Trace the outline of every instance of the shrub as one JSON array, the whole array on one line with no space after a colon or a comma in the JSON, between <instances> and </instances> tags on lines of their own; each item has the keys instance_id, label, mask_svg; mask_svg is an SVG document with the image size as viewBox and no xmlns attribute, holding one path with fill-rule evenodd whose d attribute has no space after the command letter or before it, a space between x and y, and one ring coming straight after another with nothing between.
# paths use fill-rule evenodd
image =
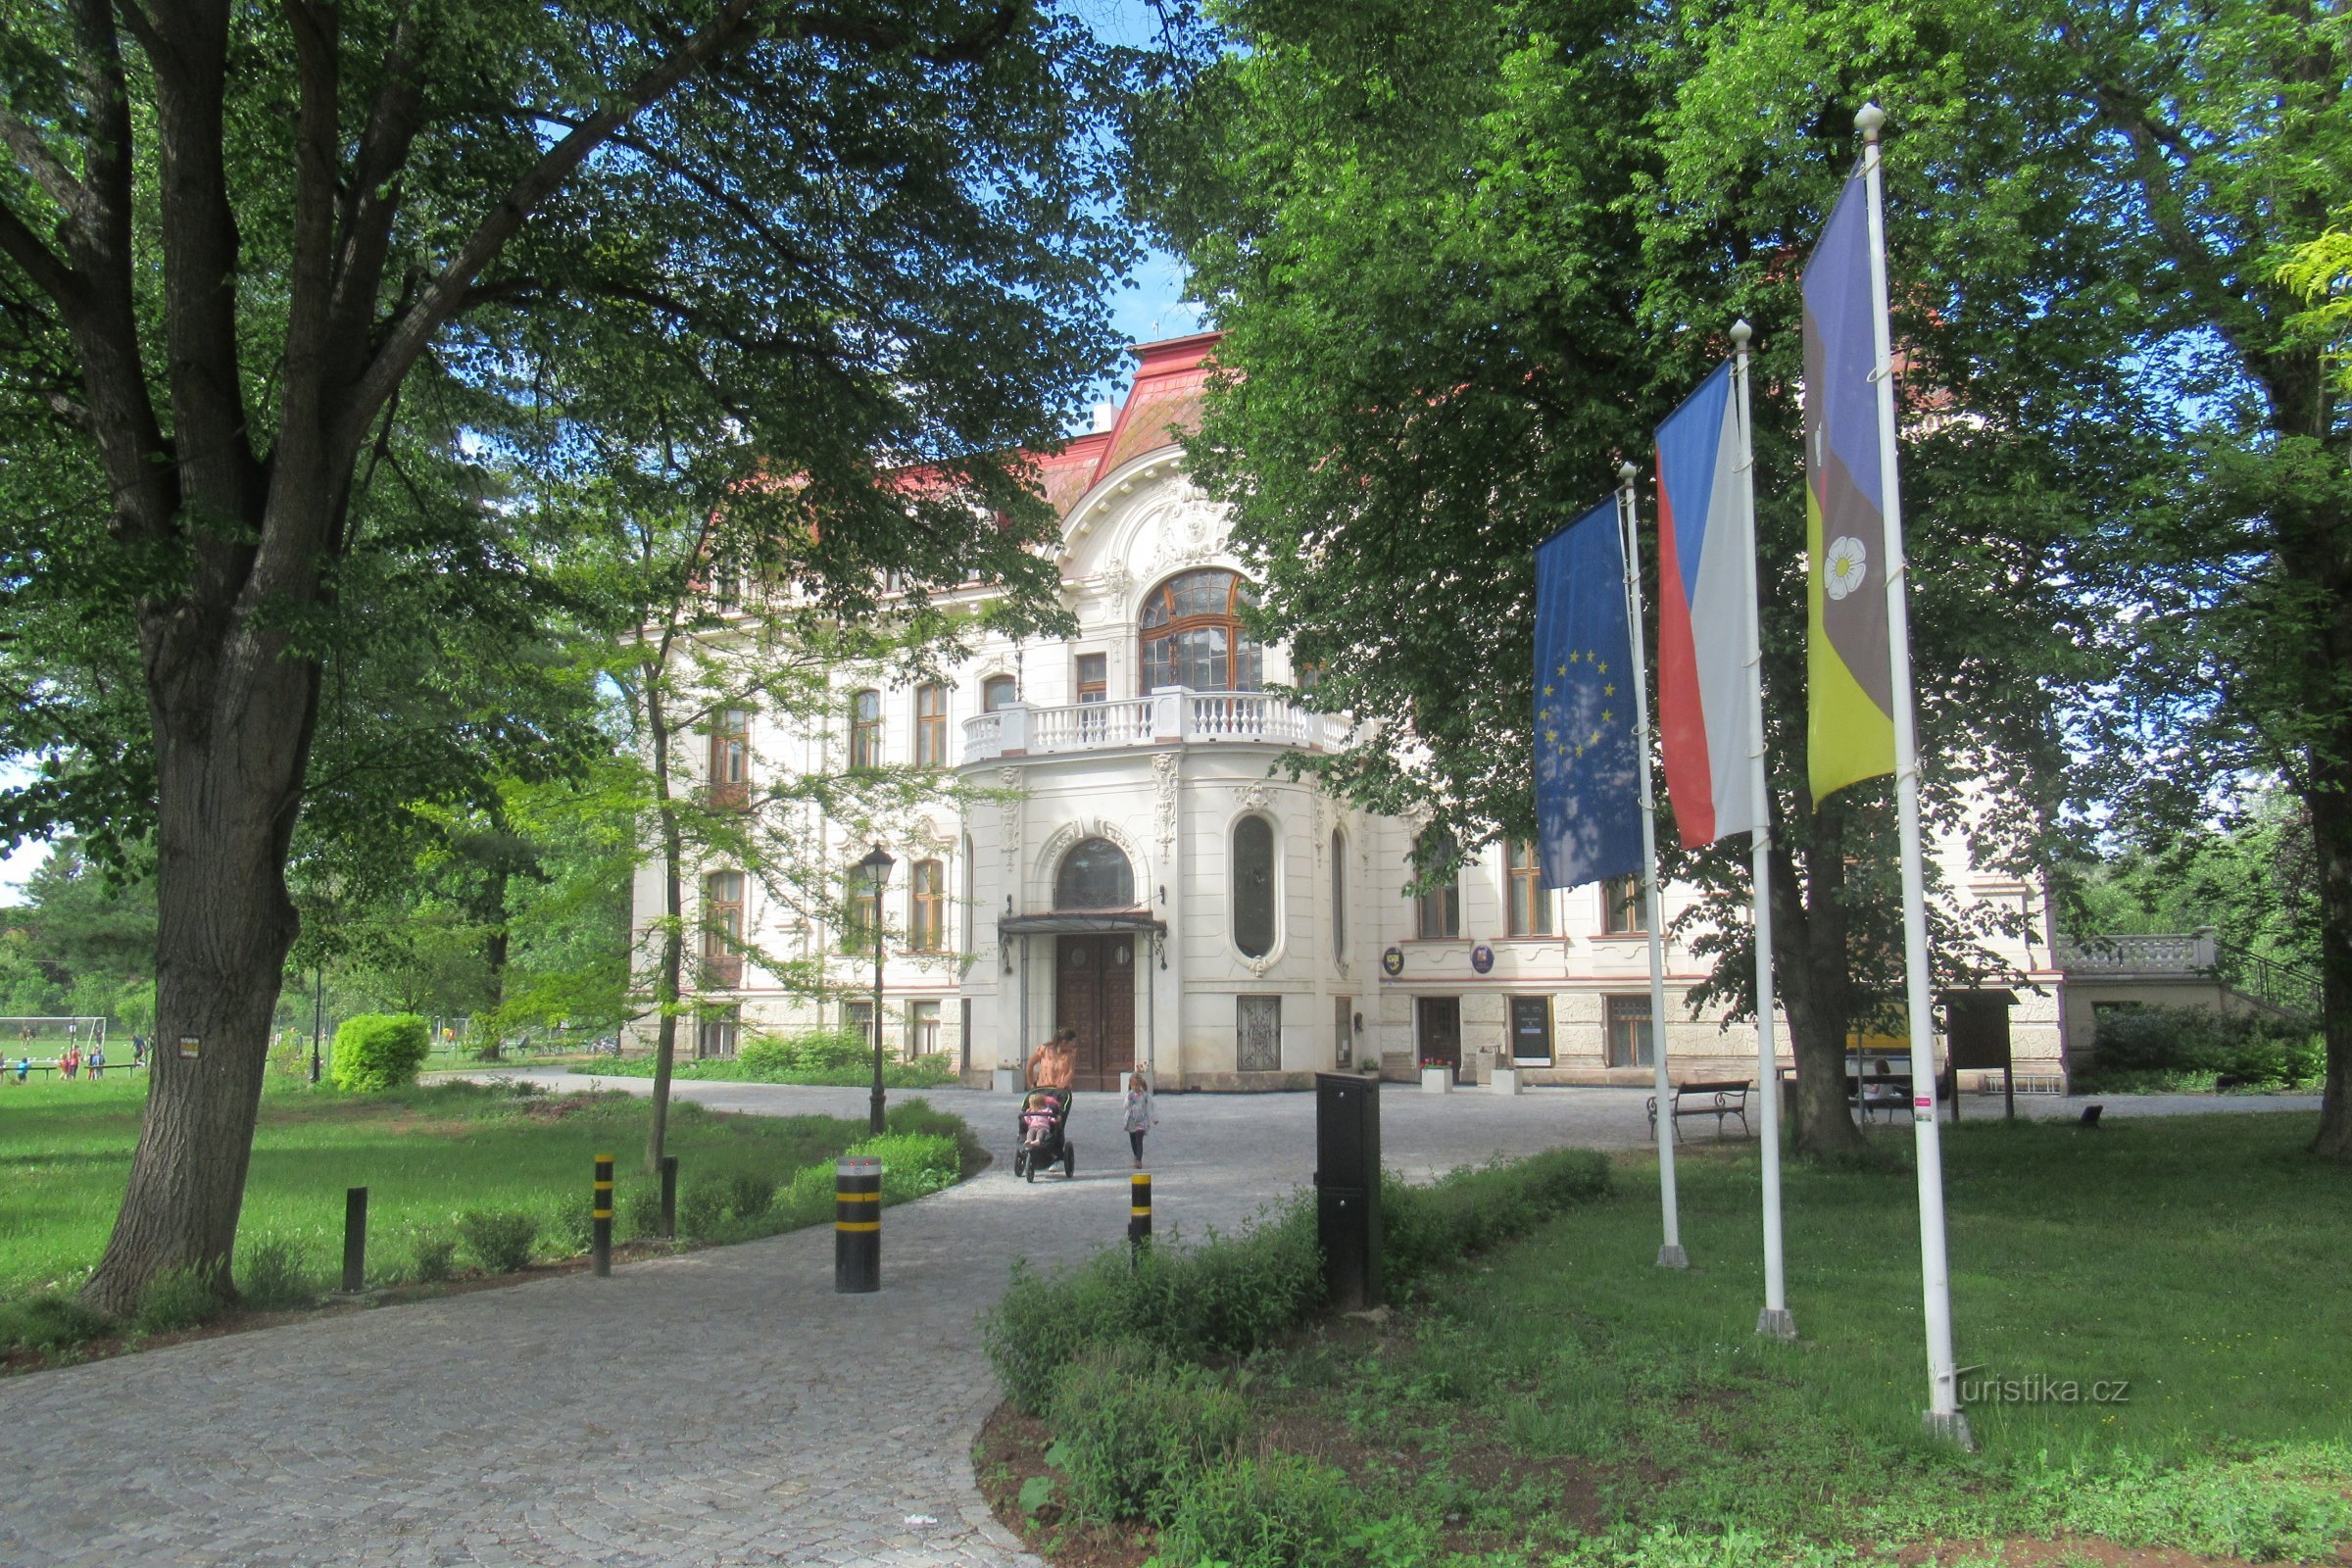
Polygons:
<instances>
[{"instance_id":1,"label":"shrub","mask_svg":"<svg viewBox=\"0 0 2352 1568\"><path fill-rule=\"evenodd\" d=\"M560 1249L560 1255L576 1255L588 1251L593 1246L594 1229L593 1204L565 1202L559 1205L553 1230L555 1246Z\"/></svg>"},{"instance_id":2,"label":"shrub","mask_svg":"<svg viewBox=\"0 0 2352 1568\"><path fill-rule=\"evenodd\" d=\"M858 1141L844 1151L844 1156L878 1157L883 1161L883 1190L886 1201L902 1201L937 1191L954 1184L960 1174L961 1154L956 1138L936 1134L892 1132Z\"/></svg>"},{"instance_id":3,"label":"shrub","mask_svg":"<svg viewBox=\"0 0 2352 1568\"><path fill-rule=\"evenodd\" d=\"M861 1067L870 1069L873 1043L870 1035L857 1029L830 1029L805 1032L794 1037L795 1066L803 1070L839 1072Z\"/></svg>"},{"instance_id":4,"label":"shrub","mask_svg":"<svg viewBox=\"0 0 2352 1568\"><path fill-rule=\"evenodd\" d=\"M1107 1522L1136 1516L1164 1524L1182 1492L1203 1469L1233 1457L1249 1425L1246 1404L1236 1392L1198 1369L1173 1367L1158 1350L1131 1342L1095 1348L1054 1373L1049 1413L1055 1432L1056 1462L1068 1479L1070 1508L1077 1516Z\"/></svg>"},{"instance_id":5,"label":"shrub","mask_svg":"<svg viewBox=\"0 0 2352 1568\"><path fill-rule=\"evenodd\" d=\"M661 1235L661 1204L658 1190L639 1186L629 1192L620 1209L621 1232L629 1238L655 1238Z\"/></svg>"},{"instance_id":6,"label":"shrub","mask_svg":"<svg viewBox=\"0 0 2352 1568\"><path fill-rule=\"evenodd\" d=\"M766 1177L751 1172L736 1172L728 1178L724 1200L724 1207L727 1213L741 1220L757 1219L766 1212L774 1200L776 1185Z\"/></svg>"},{"instance_id":7,"label":"shrub","mask_svg":"<svg viewBox=\"0 0 2352 1568\"><path fill-rule=\"evenodd\" d=\"M1125 1251L1105 1250L1074 1269L1048 1278L1016 1261L1006 1293L985 1322L983 1339L999 1379L1016 1407L1032 1415L1044 1413L1057 1369L1095 1348L1127 1340L1159 1346L1178 1360L1246 1353L1320 1305L1322 1280L1313 1209L1302 1201L1271 1218L1194 1250L1155 1246L1131 1261Z\"/></svg>"},{"instance_id":8,"label":"shrub","mask_svg":"<svg viewBox=\"0 0 2352 1568\"><path fill-rule=\"evenodd\" d=\"M959 1155L958 1174L968 1175L985 1167L991 1159L985 1146L963 1117L936 1109L925 1099L915 1098L898 1102L889 1107L886 1117L887 1131L901 1134L925 1134L955 1140Z\"/></svg>"},{"instance_id":9,"label":"shrub","mask_svg":"<svg viewBox=\"0 0 2352 1568\"><path fill-rule=\"evenodd\" d=\"M696 1239L708 1239L718 1229L725 1217L727 1193L725 1188L715 1180L702 1179L689 1184L679 1196L677 1219L681 1235Z\"/></svg>"},{"instance_id":10,"label":"shrub","mask_svg":"<svg viewBox=\"0 0 2352 1568\"><path fill-rule=\"evenodd\" d=\"M336 1031L331 1074L337 1087L348 1091L376 1092L413 1084L429 1049L429 1024L416 1014L361 1015L345 1021Z\"/></svg>"},{"instance_id":11,"label":"shrub","mask_svg":"<svg viewBox=\"0 0 2352 1568\"><path fill-rule=\"evenodd\" d=\"M513 1210L467 1210L459 1217L458 1227L465 1249L478 1267L491 1274L514 1272L526 1267L539 1230L539 1219L527 1212Z\"/></svg>"},{"instance_id":12,"label":"shrub","mask_svg":"<svg viewBox=\"0 0 2352 1568\"><path fill-rule=\"evenodd\" d=\"M2091 1067L2076 1081L2079 1092L2109 1093L2212 1087L2215 1078L2229 1077L2255 1088L2289 1088L2315 1081L2324 1073L2324 1047L2309 1024L2254 1013L2223 1013L2199 1007L2146 1006L2105 1011L2098 1020Z\"/></svg>"},{"instance_id":13,"label":"shrub","mask_svg":"<svg viewBox=\"0 0 2352 1568\"><path fill-rule=\"evenodd\" d=\"M1389 1291L1401 1294L1417 1279L1467 1254L1524 1234L1566 1207L1605 1196L1610 1188L1609 1166L1601 1155L1592 1151L1556 1150L1510 1163L1456 1169L1426 1188L1409 1185L1394 1172L1383 1173L1382 1207L1384 1278Z\"/></svg>"},{"instance_id":14,"label":"shrub","mask_svg":"<svg viewBox=\"0 0 2352 1568\"><path fill-rule=\"evenodd\" d=\"M247 1305L264 1311L310 1304L317 1297L317 1287L305 1268L302 1250L292 1239L270 1236L259 1239L249 1246L237 1276L241 1298Z\"/></svg>"},{"instance_id":15,"label":"shrub","mask_svg":"<svg viewBox=\"0 0 2352 1568\"><path fill-rule=\"evenodd\" d=\"M41 1351L60 1350L98 1337L114 1326L107 1316L73 1297L55 1293L47 1293L0 1305L0 1348Z\"/></svg>"},{"instance_id":16,"label":"shrub","mask_svg":"<svg viewBox=\"0 0 2352 1568\"><path fill-rule=\"evenodd\" d=\"M440 1283L453 1276L458 1244L457 1238L445 1234L428 1233L417 1236L414 1245L415 1272L418 1280L427 1283Z\"/></svg>"},{"instance_id":17,"label":"shrub","mask_svg":"<svg viewBox=\"0 0 2352 1568\"><path fill-rule=\"evenodd\" d=\"M217 1318L223 1305L215 1288L215 1270L180 1264L158 1273L150 1282L142 1296L132 1326L140 1333L150 1335L170 1333L199 1327Z\"/></svg>"},{"instance_id":18,"label":"shrub","mask_svg":"<svg viewBox=\"0 0 2352 1568\"><path fill-rule=\"evenodd\" d=\"M1162 1559L1183 1564L1220 1563L1227 1568L1345 1568L1355 1556L1346 1540L1361 1504L1338 1471L1284 1454L1261 1460L1242 1458L1204 1470L1184 1493L1159 1540Z\"/></svg>"}]
</instances>

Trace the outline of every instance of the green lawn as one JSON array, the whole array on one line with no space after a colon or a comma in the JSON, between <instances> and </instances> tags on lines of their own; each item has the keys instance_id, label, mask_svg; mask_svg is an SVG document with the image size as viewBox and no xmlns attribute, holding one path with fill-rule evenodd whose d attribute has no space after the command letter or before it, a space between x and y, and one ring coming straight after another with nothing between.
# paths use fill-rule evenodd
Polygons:
<instances>
[{"instance_id":1,"label":"green lawn","mask_svg":"<svg viewBox=\"0 0 2352 1568\"><path fill-rule=\"evenodd\" d=\"M411 1278L417 1236L450 1233L465 1209L527 1209L540 1219L539 1256L570 1255L582 1250L594 1155L616 1155L618 1233L624 1241L641 1227L657 1186L641 1172L649 1105L627 1095L519 1096L503 1088L444 1082L382 1095L354 1095L273 1079L263 1101L238 1238L240 1267L256 1245L274 1238L295 1243L309 1268L323 1280L339 1268L345 1189L369 1188L370 1283ZM126 1073L101 1082L0 1084L0 1301L44 1288L74 1288L100 1256L119 1206L143 1106L146 1079ZM713 1200L698 1205L713 1240L759 1233L758 1216L716 1214L715 1190L743 1180L773 1186L866 1136L863 1122L824 1116L763 1117L717 1115L683 1102L672 1106L668 1149L680 1157L682 1191Z\"/></svg>"},{"instance_id":2,"label":"green lawn","mask_svg":"<svg viewBox=\"0 0 2352 1568\"><path fill-rule=\"evenodd\" d=\"M2314 1116L2270 1113L2111 1121L2091 1134L2050 1123L1969 1123L1948 1133L1946 1163L1958 1352L1987 1380L2128 1384L2120 1401L1975 1402L1968 1411L1982 1451L1965 1455L1921 1436L1927 1386L1909 1128L1879 1140L1880 1169L1786 1171L1787 1256L1797 1345L1760 1341L1759 1171L1753 1144L1693 1144L1680 1164L1689 1274L1659 1270L1655 1161L1626 1157L1611 1198L1573 1209L1519 1241L1429 1280L1384 1323L1332 1322L1210 1375L1241 1389L1250 1411L1242 1455L1295 1454L1306 1470L1212 1469L1179 1491L1177 1525L1157 1543L1174 1568L1212 1557L1235 1568L1404 1568L1408 1565L1676 1568L1921 1559L1938 1542L1941 1562L2114 1563L2108 1548L1997 1548L1999 1542L2079 1540L2260 1560L2334 1561L2352 1531L2352 1173L2305 1158ZM1021 1449L1017 1432L983 1466L1004 1491L1087 1449ZM1084 1406L1048 1409L1045 1437L1083 1432ZM1032 1526L1039 1544L1073 1525ZM1058 1478L1030 1495L1072 1496Z\"/></svg>"},{"instance_id":3,"label":"green lawn","mask_svg":"<svg viewBox=\"0 0 2352 1568\"><path fill-rule=\"evenodd\" d=\"M1927 1392L1913 1173L1789 1169L1785 1185L1789 1298L1802 1338L1791 1348L1758 1340L1751 1331L1762 1299L1757 1165L1750 1150L1682 1161L1683 1236L1696 1266L1688 1276L1658 1269L1654 1164L1632 1165L1611 1203L1578 1211L1429 1294L1397 1334L1366 1343L1332 1338L1270 1371L1359 1441L1409 1456L1395 1472L1401 1496L1492 1529L1483 1544L1558 1546L1585 1533L1518 1490L1533 1470L1453 1495L1459 1472L1410 1457L1497 1447L1528 1463L1585 1460L1623 1541L1746 1534L1757 1556L1802 1555L1821 1544L2076 1533L2254 1557L2322 1555L2352 1533L2352 1174L2309 1162L2310 1115L2258 1114L2113 1121L2094 1132L2031 1122L1967 1124L1946 1139L1957 1351L1986 1379L2129 1383L2121 1402L1979 1402L1968 1412L1983 1452L1961 1457L1920 1437ZM1908 1128L1882 1147L1907 1157Z\"/></svg>"}]
</instances>

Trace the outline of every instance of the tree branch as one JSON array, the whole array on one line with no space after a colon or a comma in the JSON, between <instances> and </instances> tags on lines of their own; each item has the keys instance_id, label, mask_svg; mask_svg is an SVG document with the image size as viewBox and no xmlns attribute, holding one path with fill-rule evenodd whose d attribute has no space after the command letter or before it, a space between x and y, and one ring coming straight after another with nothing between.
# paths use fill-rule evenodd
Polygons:
<instances>
[{"instance_id":1,"label":"tree branch","mask_svg":"<svg viewBox=\"0 0 2352 1568\"><path fill-rule=\"evenodd\" d=\"M80 282L67 263L53 252L10 206L0 202L0 252L17 265L33 284L71 316L82 305Z\"/></svg>"},{"instance_id":2,"label":"tree branch","mask_svg":"<svg viewBox=\"0 0 2352 1568\"><path fill-rule=\"evenodd\" d=\"M80 222L85 215L89 193L51 150L36 130L14 113L0 107L0 144L5 144L44 192L64 210L71 220Z\"/></svg>"}]
</instances>

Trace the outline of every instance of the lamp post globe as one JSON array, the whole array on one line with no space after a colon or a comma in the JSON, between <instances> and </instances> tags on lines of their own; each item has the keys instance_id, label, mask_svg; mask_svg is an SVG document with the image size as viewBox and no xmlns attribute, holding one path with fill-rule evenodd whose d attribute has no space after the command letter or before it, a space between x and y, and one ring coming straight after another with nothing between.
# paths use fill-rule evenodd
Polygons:
<instances>
[{"instance_id":1,"label":"lamp post globe","mask_svg":"<svg viewBox=\"0 0 2352 1568\"><path fill-rule=\"evenodd\" d=\"M876 843L858 864L871 898L871 918L874 942L874 981L872 1010L873 1071L869 1107L869 1131L877 1136L885 1130L885 1106L883 1038L884 941L883 893L895 864L894 858Z\"/></svg>"}]
</instances>

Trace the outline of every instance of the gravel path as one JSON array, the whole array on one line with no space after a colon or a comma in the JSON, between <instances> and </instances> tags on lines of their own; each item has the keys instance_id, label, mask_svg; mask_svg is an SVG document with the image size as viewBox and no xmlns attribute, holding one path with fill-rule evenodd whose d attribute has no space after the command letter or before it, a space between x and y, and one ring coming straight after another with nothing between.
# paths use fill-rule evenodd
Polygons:
<instances>
[{"instance_id":1,"label":"gravel path","mask_svg":"<svg viewBox=\"0 0 2352 1568\"><path fill-rule=\"evenodd\" d=\"M1014 1255L1061 1263L1124 1237L1127 1164L1115 1095L1081 1095L1072 1116L1079 1179L1014 1183L1007 1158L969 1183L885 1215L882 1293L862 1298L832 1294L830 1233L823 1228L579 1275L205 1341L0 1382L0 1422L11 1469L0 1502L0 1561L13 1565L501 1564L701 1568L736 1564L1035 1564L989 1515L973 1484L968 1450L996 1393L979 1346L978 1316L999 1295ZM1165 1096L1151 1152L1160 1231L1230 1226L1307 1182L1312 1160L1311 1096ZM1386 1162L1412 1175L1564 1144L1626 1149L1647 1141L1640 1090L1431 1095L1394 1086L1382 1098ZM859 1114L863 1091L689 1083L679 1093L719 1109ZM1012 1097L949 1089L926 1097L1009 1147ZM2109 1115L2218 1108L2211 1099L2109 1100ZM2306 1108L2316 1098L2223 1102L2219 1108ZM2047 1099L2020 1108L2068 1115L2070 1103ZM578 1088L579 1077L525 1074Z\"/></svg>"}]
</instances>

